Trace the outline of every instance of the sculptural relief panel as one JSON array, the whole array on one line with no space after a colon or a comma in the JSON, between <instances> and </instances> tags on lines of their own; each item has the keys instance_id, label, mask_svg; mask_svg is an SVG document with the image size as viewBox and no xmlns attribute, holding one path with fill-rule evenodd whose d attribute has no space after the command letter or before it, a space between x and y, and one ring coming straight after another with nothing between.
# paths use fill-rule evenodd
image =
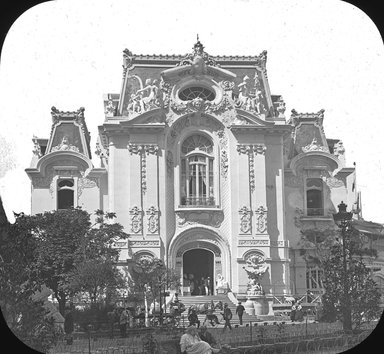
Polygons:
<instances>
[{"instance_id":1,"label":"sculptural relief panel","mask_svg":"<svg viewBox=\"0 0 384 354\"><path fill-rule=\"evenodd\" d=\"M143 230L143 214L142 210L139 207L135 206L129 210L130 216L130 224L131 226L130 231L135 234L142 234Z\"/></svg>"},{"instance_id":2,"label":"sculptural relief panel","mask_svg":"<svg viewBox=\"0 0 384 354\"><path fill-rule=\"evenodd\" d=\"M147 217L147 229L148 233L153 234L158 234L159 232L159 212L157 208L153 206L152 206L146 211Z\"/></svg>"},{"instance_id":3,"label":"sculptural relief panel","mask_svg":"<svg viewBox=\"0 0 384 354\"><path fill-rule=\"evenodd\" d=\"M239 211L240 217L240 233L243 234L251 234L252 230L251 217L251 211L247 206L243 206Z\"/></svg>"},{"instance_id":4,"label":"sculptural relief panel","mask_svg":"<svg viewBox=\"0 0 384 354\"><path fill-rule=\"evenodd\" d=\"M176 211L176 219L178 227L185 227L189 225L197 225L199 224L211 226L216 228L220 227L224 219L224 214L222 211L214 210L195 210L193 211Z\"/></svg>"}]
</instances>

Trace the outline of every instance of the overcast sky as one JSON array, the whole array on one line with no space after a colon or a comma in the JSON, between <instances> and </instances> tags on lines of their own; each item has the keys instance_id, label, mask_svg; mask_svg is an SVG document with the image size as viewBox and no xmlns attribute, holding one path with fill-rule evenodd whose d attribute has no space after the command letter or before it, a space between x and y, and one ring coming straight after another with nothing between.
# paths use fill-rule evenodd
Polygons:
<instances>
[{"instance_id":1,"label":"overcast sky","mask_svg":"<svg viewBox=\"0 0 384 354\"><path fill-rule=\"evenodd\" d=\"M61 0L38 5L21 15L11 28L6 38L1 55L0 76L0 192L8 218L13 221L12 211L30 213L30 181L23 169L28 168L32 157L32 135L48 139L51 127L50 108L54 106L61 110L75 110L84 105L87 126L91 133L91 150L95 150L97 127L103 123L104 117L102 97L104 93L119 93L122 75L122 52L126 47L136 54L185 54L191 52L197 33L207 52L212 55L257 55L264 50L268 50L267 71L272 94L282 94L286 102L288 119L292 108L300 112L316 112L325 108L324 128L327 138L341 138L346 149L347 166L357 165L357 188L362 191L363 217L367 220L384 223L384 140L382 136L384 77L384 50L379 31L367 15L353 5L337 0L265 1L257 0L179 1L161 0L116 1ZM98 157L93 153L94 165L99 166Z\"/></svg>"}]
</instances>

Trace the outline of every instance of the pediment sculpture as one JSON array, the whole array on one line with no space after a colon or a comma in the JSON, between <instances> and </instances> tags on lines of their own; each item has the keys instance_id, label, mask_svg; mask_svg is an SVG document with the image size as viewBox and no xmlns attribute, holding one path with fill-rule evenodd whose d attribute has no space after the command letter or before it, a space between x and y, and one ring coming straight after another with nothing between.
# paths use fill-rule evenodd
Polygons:
<instances>
[{"instance_id":1,"label":"pediment sculpture","mask_svg":"<svg viewBox=\"0 0 384 354\"><path fill-rule=\"evenodd\" d=\"M239 94L235 102L237 108L252 112L255 112L259 114L262 114L266 112L265 106L263 102L264 96L262 90L260 81L256 72L253 83L251 79L248 75L243 76L243 80L238 86Z\"/></svg>"}]
</instances>

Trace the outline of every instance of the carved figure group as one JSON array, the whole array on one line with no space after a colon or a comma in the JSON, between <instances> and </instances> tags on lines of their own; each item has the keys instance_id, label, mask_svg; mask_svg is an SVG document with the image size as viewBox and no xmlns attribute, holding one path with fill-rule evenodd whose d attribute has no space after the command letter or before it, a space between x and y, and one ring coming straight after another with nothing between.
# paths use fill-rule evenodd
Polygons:
<instances>
[{"instance_id":1,"label":"carved figure group","mask_svg":"<svg viewBox=\"0 0 384 354\"><path fill-rule=\"evenodd\" d=\"M243 79L242 83L238 84L239 91L239 95L237 99L236 106L239 108L250 111L254 111L258 113L263 113L264 109L263 102L263 94L260 85L259 79L255 75L255 82L252 86L250 77L246 75Z\"/></svg>"},{"instance_id":2,"label":"carved figure group","mask_svg":"<svg viewBox=\"0 0 384 354\"><path fill-rule=\"evenodd\" d=\"M129 112L138 113L142 113L154 108L162 106L163 100L163 94L159 86L159 80L156 79L152 81L152 79L146 79L144 87L131 94L129 102L127 107Z\"/></svg>"},{"instance_id":3,"label":"carved figure group","mask_svg":"<svg viewBox=\"0 0 384 354\"><path fill-rule=\"evenodd\" d=\"M250 279L248 282L248 287L247 294L250 295L264 295L264 292L262 287L260 283L255 280L257 279Z\"/></svg>"}]
</instances>

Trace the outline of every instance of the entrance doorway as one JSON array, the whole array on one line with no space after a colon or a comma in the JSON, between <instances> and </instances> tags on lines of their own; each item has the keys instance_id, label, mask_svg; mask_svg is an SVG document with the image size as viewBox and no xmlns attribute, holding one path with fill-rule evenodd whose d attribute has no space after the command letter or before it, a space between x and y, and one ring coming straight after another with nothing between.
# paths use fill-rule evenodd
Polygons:
<instances>
[{"instance_id":1,"label":"entrance doorway","mask_svg":"<svg viewBox=\"0 0 384 354\"><path fill-rule=\"evenodd\" d=\"M214 265L214 256L213 252L203 249L193 249L185 252L183 255L183 287L189 287L189 291L191 295L210 295L214 293L213 283Z\"/></svg>"}]
</instances>

